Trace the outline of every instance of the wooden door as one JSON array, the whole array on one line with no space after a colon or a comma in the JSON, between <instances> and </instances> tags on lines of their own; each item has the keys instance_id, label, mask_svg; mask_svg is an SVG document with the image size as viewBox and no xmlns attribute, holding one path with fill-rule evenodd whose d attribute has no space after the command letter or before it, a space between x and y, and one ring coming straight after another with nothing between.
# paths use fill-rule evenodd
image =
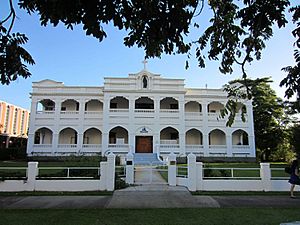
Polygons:
<instances>
[{"instance_id":1,"label":"wooden door","mask_svg":"<svg viewBox=\"0 0 300 225\"><path fill-rule=\"evenodd\" d=\"M136 139L136 153L152 153L153 151L152 145L152 141L153 137L143 136L137 136Z\"/></svg>"}]
</instances>

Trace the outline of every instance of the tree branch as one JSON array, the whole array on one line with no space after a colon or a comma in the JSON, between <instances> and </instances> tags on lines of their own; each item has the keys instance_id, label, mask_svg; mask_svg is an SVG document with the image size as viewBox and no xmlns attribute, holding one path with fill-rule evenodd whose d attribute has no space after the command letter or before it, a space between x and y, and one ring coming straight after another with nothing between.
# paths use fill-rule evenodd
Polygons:
<instances>
[{"instance_id":1,"label":"tree branch","mask_svg":"<svg viewBox=\"0 0 300 225\"><path fill-rule=\"evenodd\" d=\"M15 10L14 9L12 0L9 0L11 13L10 12L11 15L9 16L12 16L12 20L7 33L8 35L10 33L13 27L16 16Z\"/></svg>"}]
</instances>

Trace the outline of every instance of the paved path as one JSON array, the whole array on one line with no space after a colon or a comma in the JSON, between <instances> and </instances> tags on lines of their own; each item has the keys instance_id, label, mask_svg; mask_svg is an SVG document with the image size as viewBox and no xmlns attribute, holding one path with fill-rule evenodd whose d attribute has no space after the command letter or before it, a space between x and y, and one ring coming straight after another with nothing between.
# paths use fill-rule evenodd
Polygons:
<instances>
[{"instance_id":1,"label":"paved path","mask_svg":"<svg viewBox=\"0 0 300 225\"><path fill-rule=\"evenodd\" d=\"M144 166L138 166L136 167L135 168L135 177L134 177L136 185L137 184L163 184L167 185L167 182L163 179L158 171L159 169L154 168L156 167Z\"/></svg>"},{"instance_id":2,"label":"paved path","mask_svg":"<svg viewBox=\"0 0 300 225\"><path fill-rule=\"evenodd\" d=\"M295 207L300 208L300 196L296 199L292 199L287 196L193 196L185 187L172 187L165 185L143 185L115 191L113 196L37 196L15 197L0 197L0 208L54 208L199 208L208 207L212 208L235 207Z\"/></svg>"}]
</instances>

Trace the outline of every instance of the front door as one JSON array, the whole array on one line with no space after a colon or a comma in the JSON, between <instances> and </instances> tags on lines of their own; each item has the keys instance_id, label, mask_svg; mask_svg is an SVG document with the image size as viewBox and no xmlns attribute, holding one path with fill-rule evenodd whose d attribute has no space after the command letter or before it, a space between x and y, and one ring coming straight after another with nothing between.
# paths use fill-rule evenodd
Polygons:
<instances>
[{"instance_id":1,"label":"front door","mask_svg":"<svg viewBox=\"0 0 300 225\"><path fill-rule=\"evenodd\" d=\"M153 153L153 137L151 136L136 136L136 153Z\"/></svg>"}]
</instances>

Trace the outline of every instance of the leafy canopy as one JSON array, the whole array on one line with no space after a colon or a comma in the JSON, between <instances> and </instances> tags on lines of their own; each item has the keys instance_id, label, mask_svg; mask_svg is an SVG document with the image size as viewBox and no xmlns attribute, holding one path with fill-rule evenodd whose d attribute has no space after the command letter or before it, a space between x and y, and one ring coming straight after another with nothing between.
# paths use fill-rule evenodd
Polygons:
<instances>
[{"instance_id":1,"label":"leafy canopy","mask_svg":"<svg viewBox=\"0 0 300 225\"><path fill-rule=\"evenodd\" d=\"M298 27L292 32L296 39L295 51L296 66L289 66L283 69L289 74L280 84L287 87L286 97L290 97L296 94L299 98L299 66L300 10L299 6L290 7L292 0L210 0L206 1L202 0L111 0L107 1L91 0L87 1L79 0L19 0L18 4L20 8L25 10L30 14L37 12L42 26L50 24L56 26L60 23L64 24L68 30L81 23L86 35L91 35L101 41L107 37L103 25L109 23L121 30L126 30L128 35L124 37L124 45L130 47L136 45L145 50L145 58L154 57L159 57L163 54L187 54L190 58L193 54L198 60L200 67L205 67L206 60L220 60L219 70L223 73L232 73L234 64L240 65L242 70L242 77L246 79L245 65L255 60L259 60L267 40L273 36L274 24L280 28L284 27L287 23L285 12L288 7L293 15L292 20ZM25 44L28 40L24 34L10 34L16 17L12 0L8 0L11 8L9 15L0 22L0 67L2 84L8 84L19 76L27 77L31 75L24 63L34 64L32 57L21 45ZM213 16L209 20L210 24L202 33L199 27L208 19L200 16L205 4L211 11ZM199 28L199 36L195 40L187 41L189 33L192 27ZM201 21L195 24L195 20Z\"/></svg>"}]
</instances>

